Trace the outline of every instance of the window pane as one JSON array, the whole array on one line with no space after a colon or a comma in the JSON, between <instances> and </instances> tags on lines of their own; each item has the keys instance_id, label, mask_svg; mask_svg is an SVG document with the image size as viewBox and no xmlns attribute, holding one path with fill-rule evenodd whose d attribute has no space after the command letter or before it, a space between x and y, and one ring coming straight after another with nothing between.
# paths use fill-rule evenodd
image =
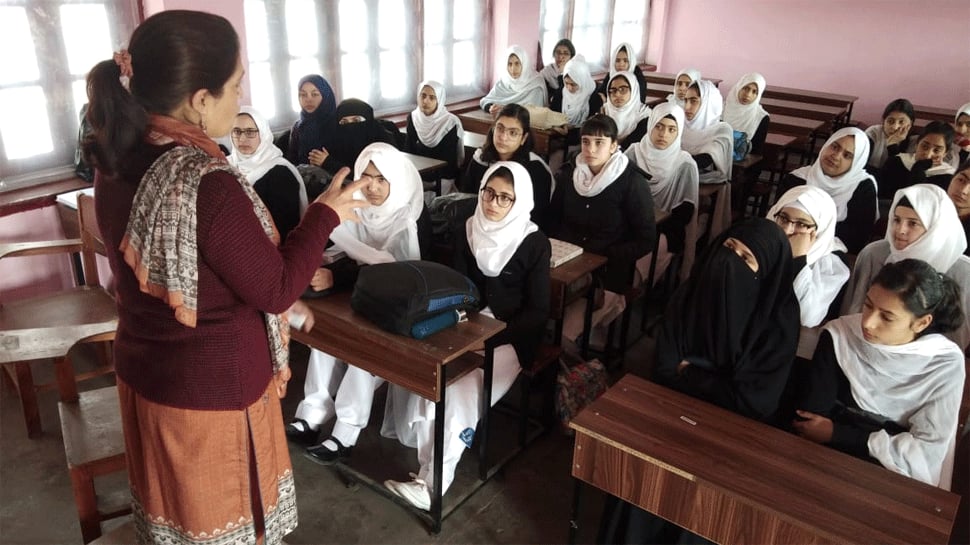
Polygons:
<instances>
[{"instance_id":1,"label":"window pane","mask_svg":"<svg viewBox=\"0 0 970 545\"><path fill-rule=\"evenodd\" d=\"M634 48L637 62L643 62L644 58L644 54L640 50L643 41L642 34L642 30L640 24L623 24L615 27L613 33L613 44L611 44L611 51L621 43L626 42L631 44Z\"/></svg>"},{"instance_id":2,"label":"window pane","mask_svg":"<svg viewBox=\"0 0 970 545\"><path fill-rule=\"evenodd\" d=\"M574 25L581 23L588 26L599 25L609 21L608 12L610 4L602 0L576 0L574 15L573 19Z\"/></svg>"},{"instance_id":3,"label":"window pane","mask_svg":"<svg viewBox=\"0 0 970 545\"><path fill-rule=\"evenodd\" d=\"M555 45L562 37L558 30L551 30L543 33L542 42L543 64L547 64L553 62L553 60Z\"/></svg>"},{"instance_id":4,"label":"window pane","mask_svg":"<svg viewBox=\"0 0 970 545\"><path fill-rule=\"evenodd\" d=\"M287 33L288 51L292 56L297 57L316 55L318 51L318 32L315 5L313 0L286 0L285 13Z\"/></svg>"},{"instance_id":5,"label":"window pane","mask_svg":"<svg viewBox=\"0 0 970 545\"><path fill-rule=\"evenodd\" d=\"M423 79L429 79L445 83L445 66L444 51L442 46L438 45L425 47L424 74Z\"/></svg>"},{"instance_id":6,"label":"window pane","mask_svg":"<svg viewBox=\"0 0 970 545\"><path fill-rule=\"evenodd\" d=\"M70 72L76 75L86 74L97 63L112 56L112 47L108 25L107 15L103 4L72 4L60 6L60 16L64 41Z\"/></svg>"},{"instance_id":7,"label":"window pane","mask_svg":"<svg viewBox=\"0 0 970 545\"><path fill-rule=\"evenodd\" d=\"M50 130L50 124L47 112L47 101L40 85L28 87L0 90L0 136L3 140L7 158L11 160L26 158L54 151Z\"/></svg>"},{"instance_id":8,"label":"window pane","mask_svg":"<svg viewBox=\"0 0 970 545\"><path fill-rule=\"evenodd\" d=\"M371 79L370 68L370 63L367 55L359 53L344 54L341 59L342 91L341 96L344 98L357 98L371 103L371 88L370 83Z\"/></svg>"},{"instance_id":9,"label":"window pane","mask_svg":"<svg viewBox=\"0 0 970 545\"><path fill-rule=\"evenodd\" d=\"M245 18L246 44L247 54L249 61L265 61L269 59L269 47L268 26L266 15L265 2L258 0L246 0L244 4Z\"/></svg>"},{"instance_id":10,"label":"window pane","mask_svg":"<svg viewBox=\"0 0 970 545\"><path fill-rule=\"evenodd\" d=\"M39 80L39 72L34 48L25 45L34 43L30 33L28 22L24 8L16 7L0 7L0 48L5 52L3 56L3 67L0 71L0 84Z\"/></svg>"},{"instance_id":11,"label":"window pane","mask_svg":"<svg viewBox=\"0 0 970 545\"><path fill-rule=\"evenodd\" d=\"M616 0L614 15L614 22L626 22L641 23L643 19L645 4L644 0Z\"/></svg>"},{"instance_id":12,"label":"window pane","mask_svg":"<svg viewBox=\"0 0 970 545\"><path fill-rule=\"evenodd\" d=\"M544 10L543 29L560 32L563 19L565 0L543 0L542 5L542 9Z\"/></svg>"},{"instance_id":13,"label":"window pane","mask_svg":"<svg viewBox=\"0 0 970 545\"><path fill-rule=\"evenodd\" d=\"M250 82L250 93L252 106L258 110L266 119L273 119L276 115L276 110L275 91L268 62L249 63L248 75ZM291 78L294 82L299 80Z\"/></svg>"},{"instance_id":14,"label":"window pane","mask_svg":"<svg viewBox=\"0 0 970 545\"><path fill-rule=\"evenodd\" d=\"M602 67L604 63L604 59L607 54L604 53L604 33L600 28L594 27L581 27L579 28L574 28L573 41L577 51L583 53L587 60L592 65Z\"/></svg>"},{"instance_id":15,"label":"window pane","mask_svg":"<svg viewBox=\"0 0 970 545\"><path fill-rule=\"evenodd\" d=\"M295 88L300 79L305 76L311 74L320 74L320 68L319 61L315 58L304 58L302 59L296 59L290 62L289 69L289 80L294 88L291 98L291 102L294 112L298 112L301 110L298 97L299 89Z\"/></svg>"},{"instance_id":16,"label":"window pane","mask_svg":"<svg viewBox=\"0 0 970 545\"><path fill-rule=\"evenodd\" d=\"M380 76L381 96L385 99L394 99L399 98L405 95L408 80L407 75L408 66L405 62L404 51L387 51L380 54Z\"/></svg>"},{"instance_id":17,"label":"window pane","mask_svg":"<svg viewBox=\"0 0 970 545\"><path fill-rule=\"evenodd\" d=\"M359 0L341 0L339 6L340 36L341 50L345 52L358 52L366 50L369 36L369 23L367 5Z\"/></svg>"},{"instance_id":18,"label":"window pane","mask_svg":"<svg viewBox=\"0 0 970 545\"><path fill-rule=\"evenodd\" d=\"M80 110L88 101L86 89L86 81L84 78L75 80L72 84L72 94L74 102L74 109L77 119L80 120Z\"/></svg>"},{"instance_id":19,"label":"window pane","mask_svg":"<svg viewBox=\"0 0 970 545\"><path fill-rule=\"evenodd\" d=\"M426 0L424 4L424 38L425 44L438 44L442 42L444 38L445 14L443 0Z\"/></svg>"},{"instance_id":20,"label":"window pane","mask_svg":"<svg viewBox=\"0 0 970 545\"><path fill-rule=\"evenodd\" d=\"M403 47L405 40L405 24L406 19L402 0L381 0L379 4L378 15L378 40L380 49L394 49ZM342 25L341 31L347 26Z\"/></svg>"},{"instance_id":21,"label":"window pane","mask_svg":"<svg viewBox=\"0 0 970 545\"><path fill-rule=\"evenodd\" d=\"M454 40L464 40L473 39L476 35L476 29L482 22L478 19L479 15L475 0L456 0L454 7Z\"/></svg>"},{"instance_id":22,"label":"window pane","mask_svg":"<svg viewBox=\"0 0 970 545\"><path fill-rule=\"evenodd\" d=\"M481 55L477 55L474 42L469 41L455 43L453 51L453 77L452 84L457 87L471 85L476 82L476 73L481 67Z\"/></svg>"}]
</instances>

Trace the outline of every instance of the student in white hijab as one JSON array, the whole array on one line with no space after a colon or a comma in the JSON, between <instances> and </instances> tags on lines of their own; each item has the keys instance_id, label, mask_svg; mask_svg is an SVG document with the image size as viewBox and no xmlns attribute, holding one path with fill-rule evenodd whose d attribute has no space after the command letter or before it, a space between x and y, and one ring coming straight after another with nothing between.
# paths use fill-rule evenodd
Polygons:
<instances>
[{"instance_id":1,"label":"student in white hijab","mask_svg":"<svg viewBox=\"0 0 970 545\"><path fill-rule=\"evenodd\" d=\"M620 72L610 78L608 84L608 98L603 107L603 112L615 121L618 131L618 142L621 150L625 150L633 144L641 140L648 130L648 119L651 109L639 100L639 86L633 74L629 72Z\"/></svg>"},{"instance_id":2,"label":"student in white hijab","mask_svg":"<svg viewBox=\"0 0 970 545\"><path fill-rule=\"evenodd\" d=\"M836 205L829 195L817 187L799 186L785 192L768 212L767 218L776 222L784 231L790 242L796 271L793 286L799 303L801 328L797 356L807 360L812 358L819 333L817 327L823 323L837 297L850 277L850 270L845 261L845 245L835 236L836 222Z\"/></svg>"},{"instance_id":3,"label":"student in white hijab","mask_svg":"<svg viewBox=\"0 0 970 545\"><path fill-rule=\"evenodd\" d=\"M796 398L797 413L793 426L798 435L864 459L877 461L889 470L944 489L950 489L960 406L965 375L963 351L943 334L955 329L965 320L953 279L939 273L926 263L915 259L907 259L884 266L868 289L862 314L844 316L825 325L813 361L805 370L806 378L794 381L804 389Z\"/></svg>"},{"instance_id":4,"label":"student in white hijab","mask_svg":"<svg viewBox=\"0 0 970 545\"><path fill-rule=\"evenodd\" d=\"M494 116L505 104L515 103L523 106L528 105L547 106L547 93L544 80L533 67L529 56L524 49L517 45L513 45L508 48L506 56L502 60L504 70L500 79L480 102L480 107Z\"/></svg>"},{"instance_id":5,"label":"student in white hijab","mask_svg":"<svg viewBox=\"0 0 970 545\"><path fill-rule=\"evenodd\" d=\"M476 211L466 224L466 237L454 267L473 281L483 296L483 313L506 322L507 328L488 341L494 356L491 404L495 403L510 389L520 369L520 363L527 365L533 360L549 313L550 291L549 281L550 242L530 219L534 195L527 170L517 162L499 161L490 166L481 181ZM384 436L398 439L405 445L416 448L420 469L410 482L385 481L386 487L418 508L428 510L433 479L433 437L435 404L400 387L391 386L382 432ZM446 396L442 483L442 493L446 492L453 480L456 467L464 450L472 444L475 429L480 416L484 374L479 368L448 387Z\"/></svg>"},{"instance_id":6,"label":"student in white hijab","mask_svg":"<svg viewBox=\"0 0 970 545\"><path fill-rule=\"evenodd\" d=\"M345 252L349 258L362 265L422 259L418 223L427 223L427 216L424 212L422 183L413 163L392 145L380 142L364 147L354 166L355 179L365 179L369 182L356 198L368 200L373 206L357 211L360 222L345 221L330 235L335 247ZM326 464L348 456L360 433L367 424L370 416L374 390L384 381L354 366L347 366L342 380L338 377L343 365L332 356L312 349L308 364L306 397L297 408L296 419L287 427L288 435L305 441L314 438L321 425L335 413L337 419L331 437L321 444L309 448L307 452L314 461ZM328 274L329 269L320 269L312 284L315 289L324 289L337 285L352 284L353 279L340 279ZM338 382L339 386L334 397L331 390ZM311 385L319 389L309 391Z\"/></svg>"},{"instance_id":7,"label":"student in white hijab","mask_svg":"<svg viewBox=\"0 0 970 545\"><path fill-rule=\"evenodd\" d=\"M869 140L862 131L854 127L847 127L838 130L826 141L818 157L812 165L799 168L786 175L779 183L778 192L782 194L795 186L806 185L818 187L830 195L836 203L837 215L836 235L846 246L850 254L857 254L870 239L878 213L876 181L865 169L869 151Z\"/></svg>"},{"instance_id":8,"label":"student in white hijab","mask_svg":"<svg viewBox=\"0 0 970 545\"><path fill-rule=\"evenodd\" d=\"M682 143L683 149L692 155L699 169L701 183L721 183L731 180L733 161L733 128L720 120L723 109L723 98L714 84L706 80L701 80L689 86L686 92L684 109L686 120Z\"/></svg>"},{"instance_id":9,"label":"student in white hijab","mask_svg":"<svg viewBox=\"0 0 970 545\"><path fill-rule=\"evenodd\" d=\"M948 158L951 165L956 168L965 163L970 157L970 101L960 107L954 117L954 121L955 137L954 146Z\"/></svg>"},{"instance_id":10,"label":"student in white hijab","mask_svg":"<svg viewBox=\"0 0 970 545\"><path fill-rule=\"evenodd\" d=\"M699 70L691 68L686 68L677 74L674 81L674 93L669 94L666 98L667 102L674 103L684 108L687 88L703 79Z\"/></svg>"},{"instance_id":11,"label":"student in white hijab","mask_svg":"<svg viewBox=\"0 0 970 545\"><path fill-rule=\"evenodd\" d=\"M595 82L592 76L588 65L582 55L578 55L568 61L563 70L564 88L562 92L562 107L561 112L567 116L567 122L570 127L580 127L590 115L597 113L602 104L595 93Z\"/></svg>"},{"instance_id":12,"label":"student in white hijab","mask_svg":"<svg viewBox=\"0 0 970 545\"><path fill-rule=\"evenodd\" d=\"M441 174L441 195L451 193L464 159L463 127L458 117L447 110L445 88L439 81L425 80L417 86L417 107L408 115L404 149L405 152L441 160L449 164Z\"/></svg>"},{"instance_id":13,"label":"student in white hijab","mask_svg":"<svg viewBox=\"0 0 970 545\"><path fill-rule=\"evenodd\" d=\"M614 47L610 59L610 70L608 76L601 81L596 90L602 102L607 102L608 83L618 74L622 72L629 72L636 79L638 95L640 103L646 102L647 82L643 73L639 66L635 51L631 43L623 42Z\"/></svg>"},{"instance_id":14,"label":"student in white hijab","mask_svg":"<svg viewBox=\"0 0 970 545\"><path fill-rule=\"evenodd\" d=\"M955 207L945 191L936 186L928 184L918 184L898 191L895 196L889 215L889 221L884 239L867 245L858 255L842 306L842 314L853 314L861 311L865 298L866 288L884 265L906 259L917 259L927 262L938 272L951 277L959 284L963 292L963 304L965 309L970 309L970 259L963 255L968 244ZM952 334L951 338L964 350L970 345L970 321L966 323Z\"/></svg>"},{"instance_id":15,"label":"student in white hijab","mask_svg":"<svg viewBox=\"0 0 970 545\"><path fill-rule=\"evenodd\" d=\"M281 242L285 242L286 236L299 222L308 204L308 198L302 177L294 166L284 158L281 150L274 145L272 132L268 121L253 108L249 106L242 106L234 124L231 134L233 149L228 158L229 163L238 169L247 179L268 209L280 234Z\"/></svg>"},{"instance_id":16,"label":"student in white hijab","mask_svg":"<svg viewBox=\"0 0 970 545\"><path fill-rule=\"evenodd\" d=\"M693 247L696 243L696 207L698 199L699 186L697 166L690 154L681 149L682 128L685 122L683 109L672 103L663 103L652 109L648 123L650 129L648 134L624 153L650 176L648 180L655 209L669 213L669 217L657 225L658 235L657 260L654 273L654 281L660 279L669 264L673 254L685 253L683 266L689 269L693 262ZM652 256L648 255L637 261L637 270L643 280L649 278L649 266Z\"/></svg>"},{"instance_id":17,"label":"student in white hijab","mask_svg":"<svg viewBox=\"0 0 970 545\"><path fill-rule=\"evenodd\" d=\"M733 130L745 133L751 145L750 153L761 155L769 124L769 115L762 106L760 102L766 87L766 80L760 73L750 73L742 76L730 91L725 100L722 120L730 125Z\"/></svg>"}]
</instances>

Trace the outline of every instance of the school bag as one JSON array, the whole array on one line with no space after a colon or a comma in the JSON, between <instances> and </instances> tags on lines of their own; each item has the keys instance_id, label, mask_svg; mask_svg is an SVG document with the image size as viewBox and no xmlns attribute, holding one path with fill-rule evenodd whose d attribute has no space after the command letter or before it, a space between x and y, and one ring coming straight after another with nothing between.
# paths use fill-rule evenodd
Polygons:
<instances>
[{"instance_id":1,"label":"school bag","mask_svg":"<svg viewBox=\"0 0 970 545\"><path fill-rule=\"evenodd\" d=\"M740 161L744 159L750 151L752 146L747 137L747 133L741 131L733 130L733 137L734 141L733 146L733 161Z\"/></svg>"},{"instance_id":2,"label":"school bag","mask_svg":"<svg viewBox=\"0 0 970 545\"><path fill-rule=\"evenodd\" d=\"M478 309L480 297L477 287L470 279L451 268L434 262L416 260L371 265L361 268L351 298L351 308L386 331L420 339L463 320L464 312Z\"/></svg>"}]
</instances>

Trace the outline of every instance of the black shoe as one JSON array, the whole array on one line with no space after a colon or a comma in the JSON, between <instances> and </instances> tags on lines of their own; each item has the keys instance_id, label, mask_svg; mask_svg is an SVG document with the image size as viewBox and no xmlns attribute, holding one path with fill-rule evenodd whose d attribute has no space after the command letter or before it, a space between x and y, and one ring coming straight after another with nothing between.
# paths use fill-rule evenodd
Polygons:
<instances>
[{"instance_id":1,"label":"black shoe","mask_svg":"<svg viewBox=\"0 0 970 545\"><path fill-rule=\"evenodd\" d=\"M329 440L337 444L337 450L332 450L322 444L323 443L306 449L305 456L316 463L323 465L331 465L338 461L342 461L348 459L351 455L353 447L345 447L336 439L330 436Z\"/></svg>"},{"instance_id":2,"label":"black shoe","mask_svg":"<svg viewBox=\"0 0 970 545\"><path fill-rule=\"evenodd\" d=\"M319 434L319 430L313 430L305 420L296 417L294 420L285 426L285 432L287 439L303 446L313 445L317 440Z\"/></svg>"}]
</instances>

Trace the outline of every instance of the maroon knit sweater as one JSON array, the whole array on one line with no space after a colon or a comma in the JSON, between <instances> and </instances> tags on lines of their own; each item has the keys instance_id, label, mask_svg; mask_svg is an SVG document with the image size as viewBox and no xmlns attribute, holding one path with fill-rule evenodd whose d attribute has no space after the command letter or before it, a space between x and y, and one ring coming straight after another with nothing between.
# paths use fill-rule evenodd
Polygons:
<instances>
[{"instance_id":1,"label":"maroon knit sweater","mask_svg":"<svg viewBox=\"0 0 970 545\"><path fill-rule=\"evenodd\" d=\"M198 266L199 270L197 326L193 329L177 322L169 304L141 292L135 276L118 249L126 227L133 198L142 175L156 158L169 147L144 146L125 160L126 168L117 180L98 176L95 183L97 219L107 246L110 265L116 280L119 322L114 350L117 375L144 398L165 405L190 409L239 410L255 402L265 391L272 376L272 365L262 312L284 312L305 289L318 265L331 231L340 223L336 212L322 204L310 204L301 223L288 235L286 244L278 248L267 237L256 216L251 202L233 176L221 171L204 176L198 192L197 210Z\"/></svg>"}]
</instances>

